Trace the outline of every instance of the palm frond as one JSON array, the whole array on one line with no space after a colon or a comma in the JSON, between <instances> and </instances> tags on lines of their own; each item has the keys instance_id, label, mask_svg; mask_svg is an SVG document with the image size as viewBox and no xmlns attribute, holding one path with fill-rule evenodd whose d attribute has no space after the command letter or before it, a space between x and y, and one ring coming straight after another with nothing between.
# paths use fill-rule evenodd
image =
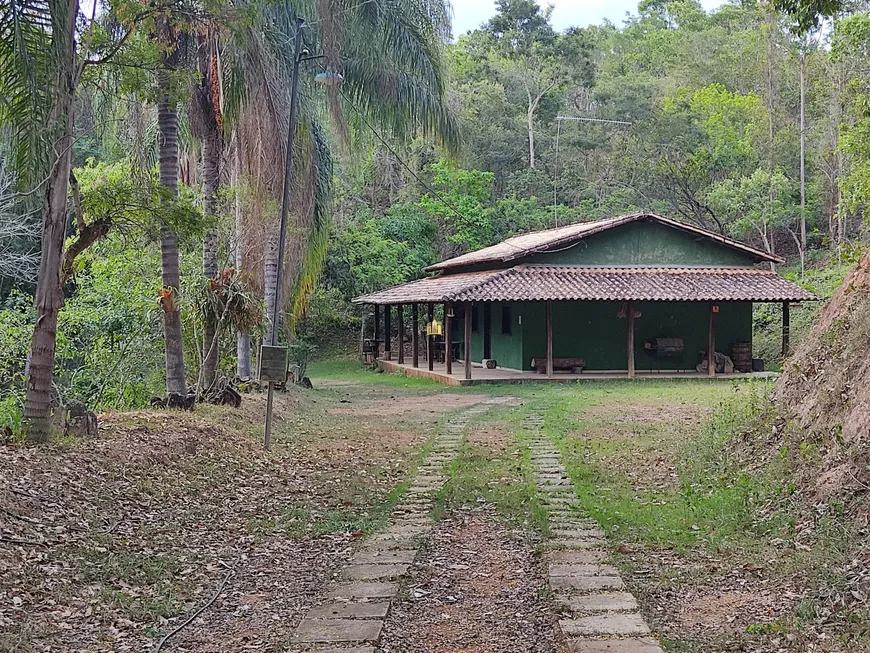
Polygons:
<instances>
[{"instance_id":1,"label":"palm frond","mask_svg":"<svg viewBox=\"0 0 870 653\"><path fill-rule=\"evenodd\" d=\"M308 301L320 276L325 261L331 220L332 182L333 178L332 159L326 136L318 123L313 120L311 142L312 163L308 180L313 186L314 201L311 225L308 230L306 248L289 302L288 327L292 336L298 323L307 310Z\"/></svg>"},{"instance_id":2,"label":"palm frond","mask_svg":"<svg viewBox=\"0 0 870 653\"><path fill-rule=\"evenodd\" d=\"M48 117L51 105L49 94L51 65L51 19L48 0L0 0L0 68L3 72L0 76L0 125L11 142L11 164L17 174L20 186L28 189L42 176L47 165L47 133Z\"/></svg>"}]
</instances>

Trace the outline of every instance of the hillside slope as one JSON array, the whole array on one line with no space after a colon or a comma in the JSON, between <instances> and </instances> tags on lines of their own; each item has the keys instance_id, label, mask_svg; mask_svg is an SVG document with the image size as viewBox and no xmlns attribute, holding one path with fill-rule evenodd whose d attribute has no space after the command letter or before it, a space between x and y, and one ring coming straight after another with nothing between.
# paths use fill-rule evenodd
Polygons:
<instances>
[{"instance_id":1,"label":"hillside slope","mask_svg":"<svg viewBox=\"0 0 870 653\"><path fill-rule=\"evenodd\" d=\"M783 374L776 384L775 396L783 415L791 424L790 443L799 444L805 462L802 481L805 489L811 489L817 501L827 501L839 496L854 515L870 489L870 361L870 250L846 277L842 285L821 312L809 335L786 364Z\"/></svg>"}]
</instances>

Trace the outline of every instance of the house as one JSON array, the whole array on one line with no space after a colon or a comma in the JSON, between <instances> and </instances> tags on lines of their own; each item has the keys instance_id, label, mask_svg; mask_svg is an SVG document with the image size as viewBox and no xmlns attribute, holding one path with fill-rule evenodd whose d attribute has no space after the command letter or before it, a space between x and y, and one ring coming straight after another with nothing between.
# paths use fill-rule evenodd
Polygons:
<instances>
[{"instance_id":1,"label":"house","mask_svg":"<svg viewBox=\"0 0 870 653\"><path fill-rule=\"evenodd\" d=\"M555 379L594 375L681 374L716 374L716 356L708 356L710 350L735 357L741 371L751 371L752 305L758 302L777 302L783 306L783 349L787 350L790 303L816 300L815 296L774 272L770 263L784 263L781 258L712 232L650 213L633 214L515 236L493 246L448 259L424 269L435 275L357 298L355 302L375 305L375 341L380 341L382 312L385 333L389 333L393 310L400 324L399 361L393 365L390 338L384 339L383 365L393 370L404 365L404 305L412 306L413 369L418 369L419 305L426 305L430 323L436 305L443 305L446 351L454 353L436 373L433 356L428 356L428 369L443 380L472 379L472 364L492 360L501 374L486 369L477 374L491 378L530 378L536 369ZM453 358L464 360L462 373L454 375ZM430 352L433 338L427 336Z\"/></svg>"}]
</instances>

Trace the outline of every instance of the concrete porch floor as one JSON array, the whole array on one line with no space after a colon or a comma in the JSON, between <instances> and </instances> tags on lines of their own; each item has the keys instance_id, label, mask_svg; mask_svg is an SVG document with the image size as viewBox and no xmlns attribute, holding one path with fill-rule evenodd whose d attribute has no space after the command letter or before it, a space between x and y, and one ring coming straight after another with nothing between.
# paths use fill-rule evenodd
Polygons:
<instances>
[{"instance_id":1,"label":"concrete porch floor","mask_svg":"<svg viewBox=\"0 0 870 653\"><path fill-rule=\"evenodd\" d=\"M464 364L461 360L453 363L453 374L447 375L445 363L434 362L433 371L429 371L427 362L421 359L419 368L415 368L409 363L400 364L395 361L378 359L378 366L386 372L400 373L411 378L422 378L434 380L447 385L466 385L539 382L566 382L627 379L627 371L598 372L594 371L585 371L579 374L567 372L555 372L552 378L532 371L520 371L504 369L487 369L477 364L473 365L470 381L465 379ZM637 370L635 378L640 380L647 379L711 379L706 373L692 372L656 372ZM717 374L714 379L721 380L772 378L779 375L775 372L753 372L751 373Z\"/></svg>"}]
</instances>

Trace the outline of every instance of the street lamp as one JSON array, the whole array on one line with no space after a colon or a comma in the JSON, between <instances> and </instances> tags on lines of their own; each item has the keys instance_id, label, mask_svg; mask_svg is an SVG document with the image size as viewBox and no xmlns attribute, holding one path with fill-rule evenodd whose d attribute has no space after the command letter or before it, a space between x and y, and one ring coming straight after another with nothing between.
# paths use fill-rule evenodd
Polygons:
<instances>
[{"instance_id":1,"label":"street lamp","mask_svg":"<svg viewBox=\"0 0 870 653\"><path fill-rule=\"evenodd\" d=\"M280 377L286 384L287 349L278 347L278 330L280 310L280 297L283 284L283 267L293 168L292 158L297 118L299 67L302 62L321 58L322 54L311 56L308 50L302 47L302 33L305 22L301 17L296 19L296 29L294 41L294 57L288 130L286 147L282 201L281 205L276 284L276 295L271 317L272 323L272 332L269 346L262 346L260 356L260 370L262 379L264 367L264 353L268 362L278 363L267 374L267 401L265 423L264 448L270 450L274 389L274 383L277 377L276 370L281 369ZM326 71L315 76L315 82L329 86L339 86L343 78L339 72Z\"/></svg>"}]
</instances>

